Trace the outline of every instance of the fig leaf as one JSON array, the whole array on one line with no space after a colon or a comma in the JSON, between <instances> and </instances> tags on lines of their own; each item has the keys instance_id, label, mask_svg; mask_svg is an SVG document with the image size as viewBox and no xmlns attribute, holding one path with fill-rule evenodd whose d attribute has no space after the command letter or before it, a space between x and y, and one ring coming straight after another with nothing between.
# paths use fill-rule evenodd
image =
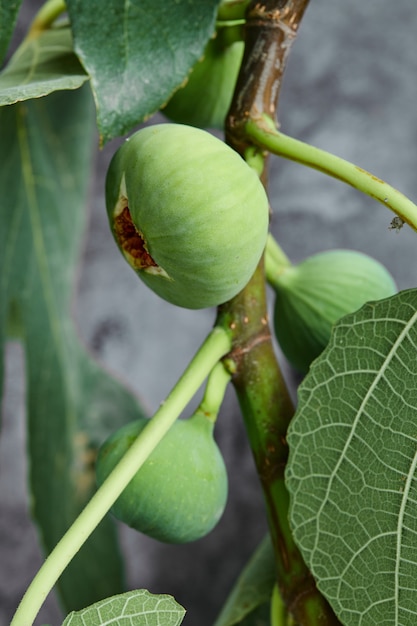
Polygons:
<instances>
[{"instance_id":1,"label":"fig leaf","mask_svg":"<svg viewBox=\"0 0 417 626\"><path fill-rule=\"evenodd\" d=\"M235 626L245 623L253 623L261 626L270 624L270 605L273 588L276 583L276 567L274 553L270 537L266 535L254 552L239 576L213 626ZM268 619L264 621L259 618L259 611L264 612ZM257 619L254 619L255 614Z\"/></svg>"},{"instance_id":2,"label":"fig leaf","mask_svg":"<svg viewBox=\"0 0 417 626\"><path fill-rule=\"evenodd\" d=\"M62 626L104 626L110 623L116 626L124 626L127 622L139 626L151 623L155 626L179 626L183 620L185 609L180 605L170 595L152 594L143 588L108 598L77 612L73 612L67 616Z\"/></svg>"},{"instance_id":3,"label":"fig leaf","mask_svg":"<svg viewBox=\"0 0 417 626\"><path fill-rule=\"evenodd\" d=\"M22 0L0 0L0 65L1 65L6 54L8 47L18 15Z\"/></svg>"},{"instance_id":4,"label":"fig leaf","mask_svg":"<svg viewBox=\"0 0 417 626\"><path fill-rule=\"evenodd\" d=\"M0 201L0 262L2 269L0 301L0 350L2 350L7 326L13 326L23 344L25 360L27 414L27 442L29 458L32 512L40 532L43 545L48 552L56 545L95 490L94 461L97 447L114 428L142 414L135 398L95 362L81 343L71 315L73 291L86 215L85 206L90 170L94 131L94 112L89 89L58 92L39 99L0 108L0 186L3 191ZM58 586L64 605L69 608L80 608L123 588L123 572L115 531L108 518L99 527L62 575ZM9 323L16 315L17 324Z\"/></svg>"},{"instance_id":5,"label":"fig leaf","mask_svg":"<svg viewBox=\"0 0 417 626\"><path fill-rule=\"evenodd\" d=\"M290 520L296 541L323 594L344 626L386 626L394 624L414 626L417 616L414 582L417 576L417 457L416 453L417 431L417 289L412 289L378 302L367 304L357 312L344 318L336 324L329 345L315 362L299 388L299 405L288 432L289 456L286 479L291 498Z\"/></svg>"},{"instance_id":6,"label":"fig leaf","mask_svg":"<svg viewBox=\"0 0 417 626\"><path fill-rule=\"evenodd\" d=\"M102 144L116 136L124 134L159 110L169 99L174 90L181 84L190 69L202 55L206 43L214 31L218 0L178 0L174 2L156 2L152 0L137 0L122 4L117 0L107 0L104 12L101 0L68 0L67 5L75 41L75 49L84 67L90 76L97 109L97 121Z\"/></svg>"},{"instance_id":7,"label":"fig leaf","mask_svg":"<svg viewBox=\"0 0 417 626\"><path fill-rule=\"evenodd\" d=\"M15 53L4 70L0 75L0 106L13 104L20 101L41 97L58 90L77 89L83 85L89 78L73 51L71 31L68 27L59 27L40 32L38 36L24 41Z\"/></svg>"}]
</instances>

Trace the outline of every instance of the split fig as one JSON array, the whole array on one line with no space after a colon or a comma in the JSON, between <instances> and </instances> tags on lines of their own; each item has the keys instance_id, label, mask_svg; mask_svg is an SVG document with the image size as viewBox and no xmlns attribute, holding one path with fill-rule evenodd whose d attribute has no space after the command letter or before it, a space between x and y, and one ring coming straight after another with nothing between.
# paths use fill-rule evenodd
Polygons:
<instances>
[{"instance_id":1,"label":"split fig","mask_svg":"<svg viewBox=\"0 0 417 626\"><path fill-rule=\"evenodd\" d=\"M374 259L362 253L349 250L331 250L311 256L297 265L285 267L271 282L276 294L274 310L274 326L277 339L283 352L291 364L299 371L305 373L314 359L323 351L329 341L333 325L342 317L357 310L367 302L382 299L396 294L396 285L391 275L383 265Z\"/></svg>"},{"instance_id":2,"label":"split fig","mask_svg":"<svg viewBox=\"0 0 417 626\"><path fill-rule=\"evenodd\" d=\"M116 241L124 256L140 277L150 288L167 301L186 308L195 309L216 306L234 297L246 284L251 277L261 257L266 242L269 218L268 199L258 176L235 151L219 139L203 130L179 124L160 124L141 129L121 146L111 161L106 180L106 202L110 225Z\"/></svg>"},{"instance_id":3,"label":"split fig","mask_svg":"<svg viewBox=\"0 0 417 626\"><path fill-rule=\"evenodd\" d=\"M112 507L112 512L117 518L133 528L162 542L173 543L192 542L208 534L218 522L224 510L227 498L228 486L227 474L222 455L213 437L214 423L201 413L197 413L187 420L177 420L154 450ZM98 483L102 483L149 421L144 417L119 429L100 448L97 460L96 470Z\"/></svg>"},{"instance_id":4,"label":"split fig","mask_svg":"<svg viewBox=\"0 0 417 626\"><path fill-rule=\"evenodd\" d=\"M244 43L240 41L226 42L224 27L207 44L202 59L195 64L185 85L176 91L162 111L172 122L187 124L202 128L215 128L222 129L231 103L244 49Z\"/></svg>"}]
</instances>

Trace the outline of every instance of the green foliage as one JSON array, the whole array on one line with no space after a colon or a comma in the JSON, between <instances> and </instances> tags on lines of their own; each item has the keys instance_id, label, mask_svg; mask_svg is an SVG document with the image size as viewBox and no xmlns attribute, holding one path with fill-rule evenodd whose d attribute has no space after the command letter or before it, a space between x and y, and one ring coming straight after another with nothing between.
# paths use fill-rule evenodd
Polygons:
<instances>
[{"instance_id":1,"label":"green foliage","mask_svg":"<svg viewBox=\"0 0 417 626\"><path fill-rule=\"evenodd\" d=\"M106 182L106 202L111 228L121 251L142 280L161 297L179 306L195 309L216 306L234 297L250 279L262 255L266 242L268 226L268 199L257 175L230 147L205 131L184 125L160 124L141 129L120 147L109 166ZM245 212L240 211L245 202Z\"/></svg>"},{"instance_id":2,"label":"green foliage","mask_svg":"<svg viewBox=\"0 0 417 626\"><path fill-rule=\"evenodd\" d=\"M270 615L270 607L272 592L276 580L275 559L269 535L267 535L259 545L250 560L241 573L226 601L220 614L216 620L214 626L234 626L238 624L265 626L269 625ZM262 614L262 621L259 620Z\"/></svg>"},{"instance_id":3,"label":"green foliage","mask_svg":"<svg viewBox=\"0 0 417 626\"><path fill-rule=\"evenodd\" d=\"M173 543L183 543L197 540L212 530L222 515L227 499L227 474L222 455L213 437L213 423L202 413L198 412L189 419L176 421L112 507L115 516L130 526L158 540ZM141 419L125 426L112 435L100 448L96 466L98 483L102 483L148 423L148 419Z\"/></svg>"},{"instance_id":4,"label":"green foliage","mask_svg":"<svg viewBox=\"0 0 417 626\"><path fill-rule=\"evenodd\" d=\"M170 596L150 594L147 590L136 590L112 597L88 607L83 610L69 614L61 626L105 626L111 622L114 626L150 626L180 626L186 611Z\"/></svg>"},{"instance_id":5,"label":"green foliage","mask_svg":"<svg viewBox=\"0 0 417 626\"><path fill-rule=\"evenodd\" d=\"M21 101L41 97L58 90L77 89L88 80L88 76L84 71L78 59L73 51L71 31L69 27L61 27L44 31L37 36L25 40L13 56L5 69L0 75L0 105L9 105Z\"/></svg>"},{"instance_id":6,"label":"green foliage","mask_svg":"<svg viewBox=\"0 0 417 626\"><path fill-rule=\"evenodd\" d=\"M299 389L299 407L289 429L288 439L291 452L287 472L287 484L292 497L291 520L297 542L322 591L331 603L342 623L347 626L390 626L394 624L413 625L416 619L417 527L415 504L417 497L416 477L417 369L415 350L417 343L417 290L409 290L381 302L366 305L358 312L346 317L337 324L328 347L314 364Z\"/></svg>"},{"instance_id":7,"label":"green foliage","mask_svg":"<svg viewBox=\"0 0 417 626\"><path fill-rule=\"evenodd\" d=\"M179 0L175 2L148 0L136 0L123 4L118 0L107 0L105 12L101 0L68 0L67 4L75 42L75 50L90 78L97 109L97 121L102 143L127 132L140 122L154 114L168 99L185 78L188 72L201 56L207 41L214 31L218 0Z\"/></svg>"},{"instance_id":8,"label":"green foliage","mask_svg":"<svg viewBox=\"0 0 417 626\"><path fill-rule=\"evenodd\" d=\"M22 0L0 0L0 65L2 63L8 47L10 39L13 33L18 14Z\"/></svg>"},{"instance_id":9,"label":"green foliage","mask_svg":"<svg viewBox=\"0 0 417 626\"><path fill-rule=\"evenodd\" d=\"M80 249L80 239L84 231L86 193L90 172L93 124L91 98L87 90L59 92L44 98L1 108L0 113L0 186L3 191L0 201L0 262L2 269L0 301L0 350L3 350L8 321L18 318L14 325L19 330L25 353L28 421L28 444L33 515L40 529L43 543L48 551L52 549L89 499L95 487L94 458L98 444L119 424L142 414L134 398L96 364L81 344L70 315L72 291ZM62 577L59 587L67 607L78 608L122 589L122 568L113 527L107 520L85 546ZM105 567L107 576L101 576Z\"/></svg>"}]
</instances>

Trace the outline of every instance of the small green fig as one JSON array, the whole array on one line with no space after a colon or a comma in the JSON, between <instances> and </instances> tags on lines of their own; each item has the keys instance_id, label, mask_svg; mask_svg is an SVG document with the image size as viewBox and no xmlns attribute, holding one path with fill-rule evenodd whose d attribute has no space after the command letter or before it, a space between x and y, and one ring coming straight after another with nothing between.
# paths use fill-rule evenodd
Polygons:
<instances>
[{"instance_id":1,"label":"small green fig","mask_svg":"<svg viewBox=\"0 0 417 626\"><path fill-rule=\"evenodd\" d=\"M224 38L224 29L220 29L214 38L210 39L206 46L203 57L195 64L185 85L176 91L162 111L171 121L190 125L202 128L215 128L222 129L231 103L236 81L243 55L244 45L243 41L236 41L230 44Z\"/></svg>"},{"instance_id":2,"label":"small green fig","mask_svg":"<svg viewBox=\"0 0 417 626\"><path fill-rule=\"evenodd\" d=\"M143 281L160 296L171 303L187 308L194 309L216 306L234 297L246 284L252 275L261 257L266 242L269 216L267 196L258 176L233 149L206 131L185 125L160 124L141 129L121 146L111 161L106 180L106 202L110 225L116 241L125 257Z\"/></svg>"},{"instance_id":3,"label":"small green fig","mask_svg":"<svg viewBox=\"0 0 417 626\"><path fill-rule=\"evenodd\" d=\"M281 272L273 280L273 287L276 293L274 312L274 326L277 339L284 354L292 365L301 372L307 372L312 361L323 351L329 341L333 325L342 317L357 310L368 301L383 299L396 293L395 281L384 266L374 259L362 253L349 250L331 250L311 256L297 265L284 267Z\"/></svg>"},{"instance_id":4,"label":"small green fig","mask_svg":"<svg viewBox=\"0 0 417 626\"><path fill-rule=\"evenodd\" d=\"M162 542L173 543L191 542L203 537L213 529L222 515L227 500L228 484L227 474L222 455L213 437L214 422L199 412L187 420L177 420L157 446L116 501L112 509L113 514L120 520L137 530ZM96 468L98 484L102 483L150 420L142 418L119 429L103 444L99 451Z\"/></svg>"}]
</instances>

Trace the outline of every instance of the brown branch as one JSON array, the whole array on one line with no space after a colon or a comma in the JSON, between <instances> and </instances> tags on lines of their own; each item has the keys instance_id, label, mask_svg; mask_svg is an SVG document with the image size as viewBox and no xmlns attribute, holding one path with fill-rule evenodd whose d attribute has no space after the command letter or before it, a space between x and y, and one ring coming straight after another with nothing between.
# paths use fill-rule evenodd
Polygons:
<instances>
[{"instance_id":1,"label":"brown branch","mask_svg":"<svg viewBox=\"0 0 417 626\"><path fill-rule=\"evenodd\" d=\"M226 140L242 154L247 144L244 135L244 125L247 118L256 119L264 113L275 119L282 80L288 56L300 23L309 0L255 0L248 6L245 30L245 50L241 68L237 81L234 99L231 105L226 125Z\"/></svg>"}]
</instances>

